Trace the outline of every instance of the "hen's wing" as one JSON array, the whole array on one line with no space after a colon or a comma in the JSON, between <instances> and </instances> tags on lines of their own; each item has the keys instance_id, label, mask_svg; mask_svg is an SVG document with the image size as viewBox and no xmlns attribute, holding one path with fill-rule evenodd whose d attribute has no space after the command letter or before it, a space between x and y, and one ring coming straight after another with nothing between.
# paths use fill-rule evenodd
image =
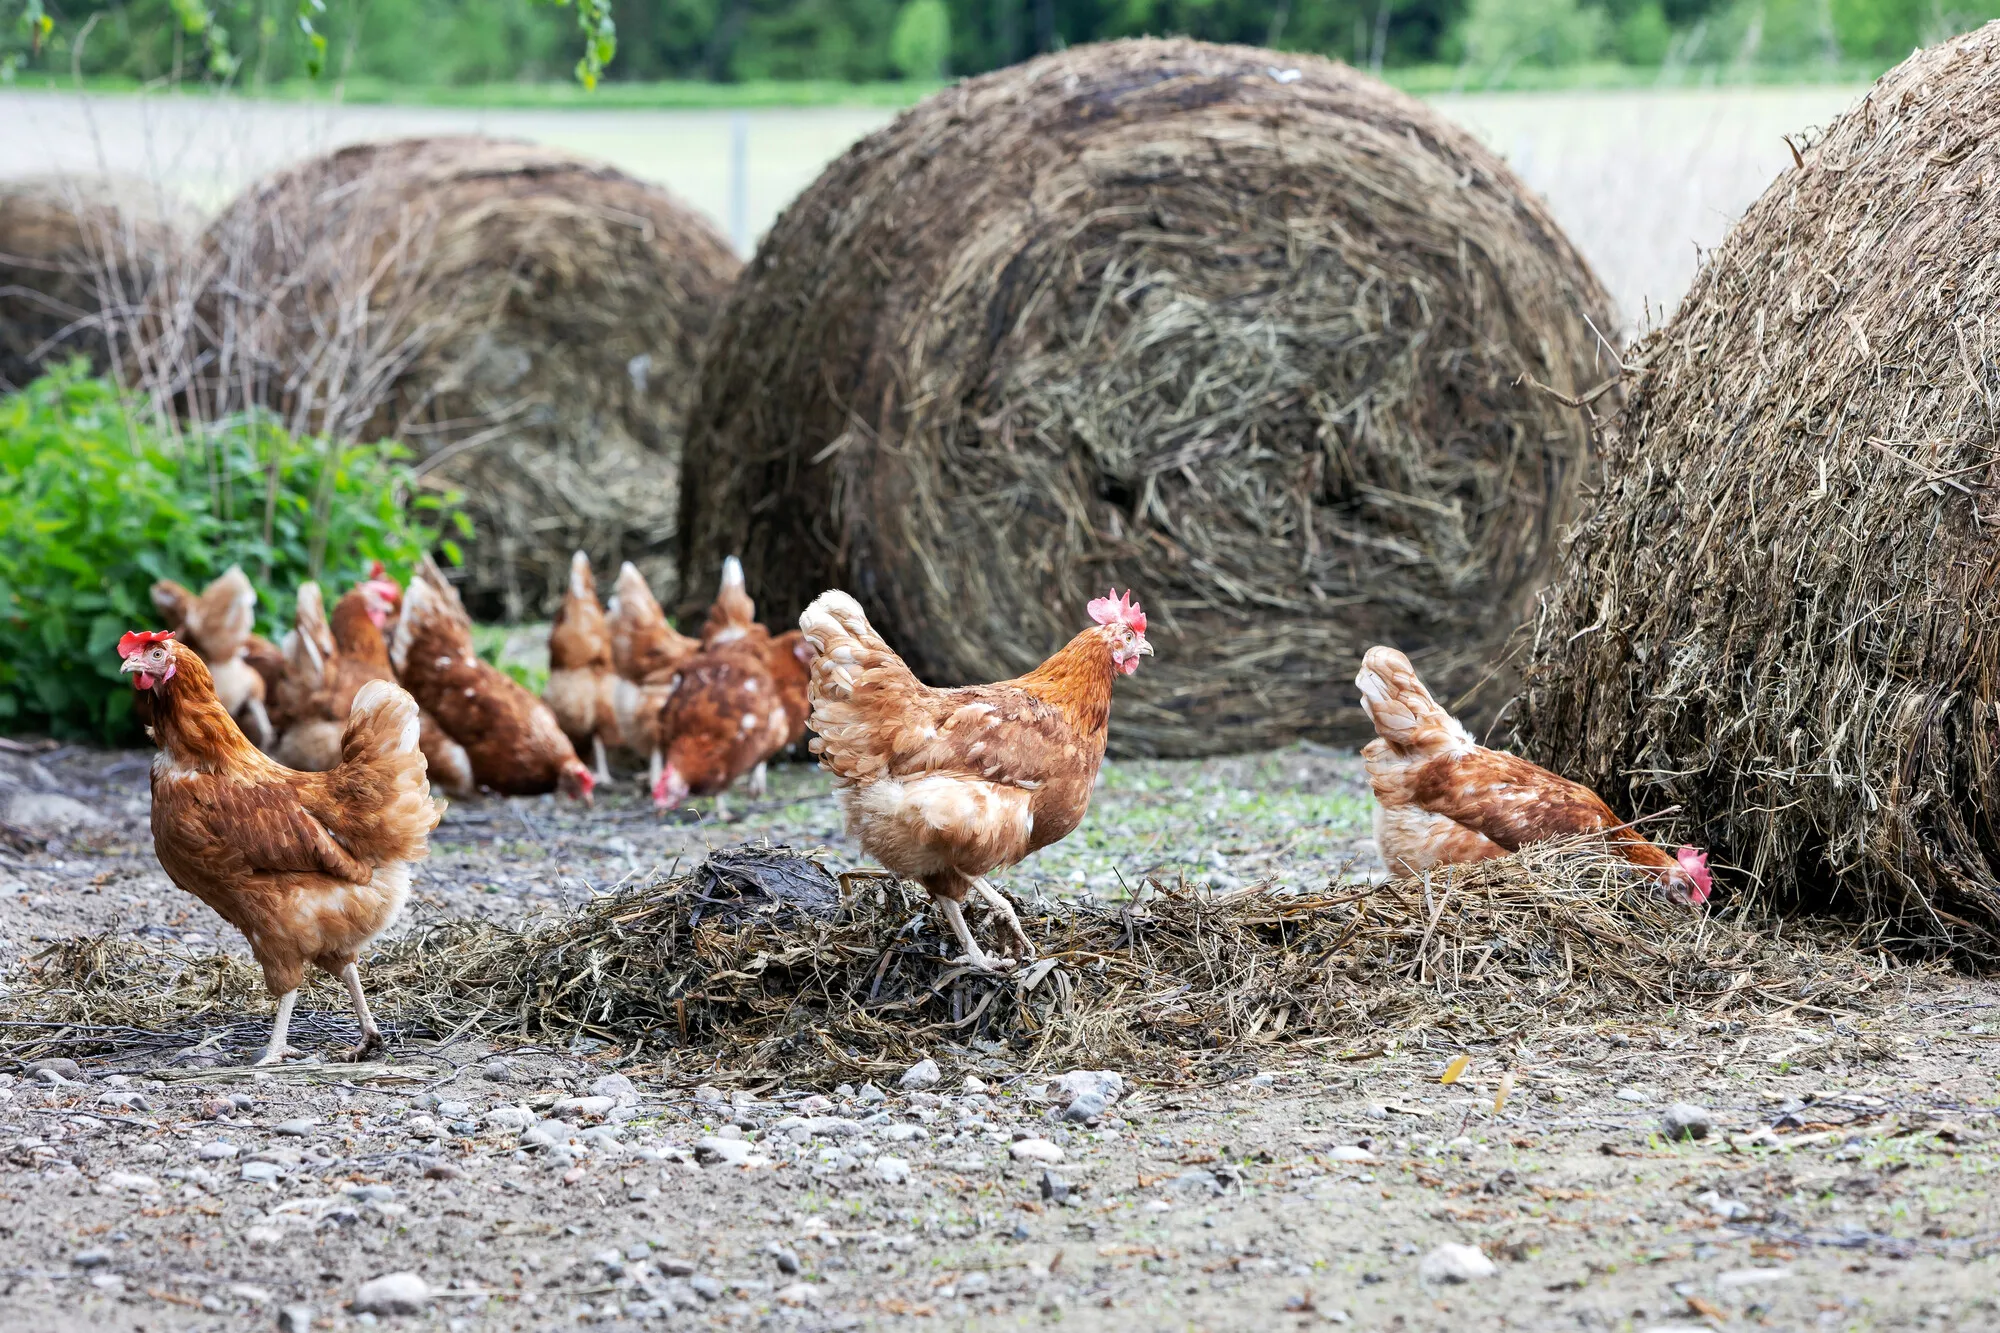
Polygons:
<instances>
[{"instance_id":1,"label":"hen's wing","mask_svg":"<svg viewBox=\"0 0 2000 1333\"><path fill-rule=\"evenodd\" d=\"M191 783L163 783L156 778L154 789L158 811L153 822L155 836L172 861L176 847L199 856L223 880L237 875L317 874L357 885L371 881L375 869L343 849L326 825L307 811L289 781L277 776L265 781L249 782L213 778Z\"/></svg>"},{"instance_id":2,"label":"hen's wing","mask_svg":"<svg viewBox=\"0 0 2000 1333\"><path fill-rule=\"evenodd\" d=\"M1431 761L1415 774L1410 793L1418 806L1473 830L1510 851L1539 842L1617 827L1622 823L1593 791L1511 754L1477 747L1471 754Z\"/></svg>"}]
</instances>

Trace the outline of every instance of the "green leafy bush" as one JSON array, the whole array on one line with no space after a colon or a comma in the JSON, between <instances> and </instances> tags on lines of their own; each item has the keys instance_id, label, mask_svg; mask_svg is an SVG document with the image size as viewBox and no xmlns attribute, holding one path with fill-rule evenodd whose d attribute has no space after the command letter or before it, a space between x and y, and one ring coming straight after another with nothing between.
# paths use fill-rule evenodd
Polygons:
<instances>
[{"instance_id":1,"label":"green leafy bush","mask_svg":"<svg viewBox=\"0 0 2000 1333\"><path fill-rule=\"evenodd\" d=\"M951 46L950 13L943 0L906 0L897 16L890 40L890 58L897 71L906 78L934 80L945 77Z\"/></svg>"},{"instance_id":2,"label":"green leafy bush","mask_svg":"<svg viewBox=\"0 0 2000 1333\"><path fill-rule=\"evenodd\" d=\"M390 444L342 445L294 438L264 420L236 420L185 438L161 428L108 382L89 377L79 362L0 400L0 730L38 730L117 741L133 738L132 691L120 681L114 645L125 630L156 626L149 586L164 576L198 589L236 563L258 587L260 627L273 636L288 624L298 583L317 578L336 590L360 580L376 559L395 571L406 571L449 523L464 524L447 497L418 491L399 447Z\"/></svg>"}]
</instances>

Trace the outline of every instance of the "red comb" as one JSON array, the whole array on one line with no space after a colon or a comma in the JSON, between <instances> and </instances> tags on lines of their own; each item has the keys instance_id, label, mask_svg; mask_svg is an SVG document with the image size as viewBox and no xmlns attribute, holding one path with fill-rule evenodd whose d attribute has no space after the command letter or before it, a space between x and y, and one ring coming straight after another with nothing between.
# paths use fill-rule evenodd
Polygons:
<instances>
[{"instance_id":1,"label":"red comb","mask_svg":"<svg viewBox=\"0 0 2000 1333\"><path fill-rule=\"evenodd\" d=\"M1131 600L1129 592L1121 595L1115 587L1109 590L1106 597L1092 600L1086 609L1097 624L1108 625L1121 622L1136 632L1143 634L1146 629L1146 616L1136 601Z\"/></svg>"},{"instance_id":2,"label":"red comb","mask_svg":"<svg viewBox=\"0 0 2000 1333\"><path fill-rule=\"evenodd\" d=\"M386 576L386 568L383 562L379 559L372 562L369 574L369 580L384 580Z\"/></svg>"},{"instance_id":3,"label":"red comb","mask_svg":"<svg viewBox=\"0 0 2000 1333\"><path fill-rule=\"evenodd\" d=\"M130 631L123 635L119 641L117 651L121 658L129 657L134 653L154 644L172 640L175 634L171 629L159 631Z\"/></svg>"}]
</instances>

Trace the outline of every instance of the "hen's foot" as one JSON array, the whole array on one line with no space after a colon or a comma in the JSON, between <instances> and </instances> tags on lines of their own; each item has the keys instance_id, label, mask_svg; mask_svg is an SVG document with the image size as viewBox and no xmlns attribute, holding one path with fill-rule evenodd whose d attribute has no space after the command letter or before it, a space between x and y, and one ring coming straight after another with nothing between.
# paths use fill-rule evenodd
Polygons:
<instances>
[{"instance_id":1,"label":"hen's foot","mask_svg":"<svg viewBox=\"0 0 2000 1333\"><path fill-rule=\"evenodd\" d=\"M362 1042L355 1047L343 1049L336 1058L344 1063L357 1063L363 1060L369 1055L384 1046L384 1041L379 1031L368 1031L363 1034Z\"/></svg>"},{"instance_id":2,"label":"hen's foot","mask_svg":"<svg viewBox=\"0 0 2000 1333\"><path fill-rule=\"evenodd\" d=\"M975 970L997 976L1008 975L1021 966L1018 961L1010 957L996 957L988 955L983 953L962 955L952 960L952 966L969 966Z\"/></svg>"},{"instance_id":3,"label":"hen's foot","mask_svg":"<svg viewBox=\"0 0 2000 1333\"><path fill-rule=\"evenodd\" d=\"M256 1067L268 1066L281 1064L287 1059L305 1059L305 1053L288 1044L278 1048L267 1048L264 1054L255 1063Z\"/></svg>"}]
</instances>

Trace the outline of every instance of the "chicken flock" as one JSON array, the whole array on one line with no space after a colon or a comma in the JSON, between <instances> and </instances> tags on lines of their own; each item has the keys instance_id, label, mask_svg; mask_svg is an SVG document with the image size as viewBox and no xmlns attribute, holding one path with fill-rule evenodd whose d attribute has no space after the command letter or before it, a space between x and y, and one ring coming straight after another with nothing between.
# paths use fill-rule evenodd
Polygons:
<instances>
[{"instance_id":1,"label":"chicken flock","mask_svg":"<svg viewBox=\"0 0 2000 1333\"><path fill-rule=\"evenodd\" d=\"M379 566L328 613L316 584L299 589L292 629L277 646L255 635L255 589L233 568L198 595L170 581L155 585L154 602L169 629L128 633L117 647L154 741L152 825L159 859L171 878L244 932L279 1007L263 1063L285 1059L287 1026L306 964L343 979L357 1012L363 1055L381 1042L360 983L358 955L398 914L446 795L558 793L588 803L611 778L611 755L628 757L660 810L726 792L740 781L761 795L769 760L804 741L833 779L851 838L888 870L924 886L973 969L1003 973L1036 955L1016 908L989 878L1073 832L1085 816L1107 746L1114 684L1153 652L1142 607L1117 589L1087 604L1088 625L1032 672L1003 682L943 689L922 683L844 591L825 591L781 634L759 623L738 560L725 561L717 596L696 638L675 630L637 568L625 563L605 605L587 557L578 551L549 641L550 677L541 699L477 656L465 607L427 556L403 589ZM1712 890L1705 854L1688 846L1669 854L1622 821L1592 792L1515 756L1481 746L1430 694L1404 654L1380 646L1367 653L1355 682L1378 737L1363 750L1382 859L1398 875L1501 856L1535 843L1594 833L1677 903L1698 908ZM973 891L990 906L1018 953L994 957L976 942L963 908Z\"/></svg>"}]
</instances>

